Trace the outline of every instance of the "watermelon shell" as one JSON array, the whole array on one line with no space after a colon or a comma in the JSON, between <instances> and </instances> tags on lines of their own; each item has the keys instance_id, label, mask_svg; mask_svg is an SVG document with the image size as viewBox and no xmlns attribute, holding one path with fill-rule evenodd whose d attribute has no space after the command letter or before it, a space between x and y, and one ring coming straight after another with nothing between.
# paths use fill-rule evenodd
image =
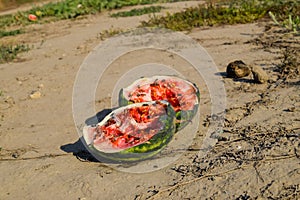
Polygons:
<instances>
[{"instance_id":1,"label":"watermelon shell","mask_svg":"<svg viewBox=\"0 0 300 200\"><path fill-rule=\"evenodd\" d=\"M176 115L176 132L182 129L189 124L198 111L200 96L199 90L196 85L186 80L173 76L155 76L151 77L140 78L133 83L127 87L122 89L119 93L119 105L121 106L128 105L134 103L151 101L156 100L164 100L169 102L175 111Z\"/></svg>"},{"instance_id":2,"label":"watermelon shell","mask_svg":"<svg viewBox=\"0 0 300 200\"><path fill-rule=\"evenodd\" d=\"M112 112L96 125L92 126L85 126L83 130L83 137L90 151L101 158L104 158L115 161L135 161L147 159L153 156L163 149L170 141L175 132L175 113L170 104L165 101L150 101L152 102L137 103L120 107ZM142 139L144 134L145 138L135 144L126 144L126 142L122 145L114 145L111 141L101 137L102 142L97 142L97 137L100 138L102 128L107 126L107 124L113 119L120 122L109 126L108 127L113 126L120 130L125 127L124 132L120 133L121 140L131 134L134 135L138 133ZM133 119L132 115L128 114L133 109L138 109L143 108L143 106L155 107L159 108L160 112L159 114L151 114L150 110L146 119L154 120L147 123L139 122ZM134 125L135 129L126 130L126 127L133 127Z\"/></svg>"}]
</instances>

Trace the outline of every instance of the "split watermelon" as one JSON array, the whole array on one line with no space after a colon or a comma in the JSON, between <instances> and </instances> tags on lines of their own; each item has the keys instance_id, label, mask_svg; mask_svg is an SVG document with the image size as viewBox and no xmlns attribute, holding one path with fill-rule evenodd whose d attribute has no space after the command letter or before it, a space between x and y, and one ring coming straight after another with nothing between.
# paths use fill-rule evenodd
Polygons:
<instances>
[{"instance_id":1,"label":"split watermelon","mask_svg":"<svg viewBox=\"0 0 300 200\"><path fill-rule=\"evenodd\" d=\"M142 78L139 79L127 87L122 89L119 94L119 105L122 106L134 103L147 102L149 101L164 100L169 102L174 110L176 114L176 132L184 128L192 119L196 114L199 106L199 102L200 96L199 90L196 85L186 80L177 77L171 76L152 76L154 77Z\"/></svg>"},{"instance_id":2,"label":"split watermelon","mask_svg":"<svg viewBox=\"0 0 300 200\"><path fill-rule=\"evenodd\" d=\"M92 126L90 125L86 125L83 130L83 137L88 147L95 154L108 159L116 161L134 161L149 158L157 153L168 144L175 132L175 112L169 102L165 101L148 101L150 102L136 103L120 107L113 111L97 124Z\"/></svg>"}]
</instances>

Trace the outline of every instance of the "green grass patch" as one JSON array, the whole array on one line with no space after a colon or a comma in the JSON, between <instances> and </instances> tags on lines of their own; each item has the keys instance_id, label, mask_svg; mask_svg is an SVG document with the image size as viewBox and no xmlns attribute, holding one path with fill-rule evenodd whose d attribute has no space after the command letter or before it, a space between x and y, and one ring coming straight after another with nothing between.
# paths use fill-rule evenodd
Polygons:
<instances>
[{"instance_id":1,"label":"green grass patch","mask_svg":"<svg viewBox=\"0 0 300 200\"><path fill-rule=\"evenodd\" d=\"M3 63L12 61L16 59L18 54L22 52L26 52L30 49L28 45L20 44L16 44L18 45L0 45L0 63Z\"/></svg>"},{"instance_id":2,"label":"green grass patch","mask_svg":"<svg viewBox=\"0 0 300 200\"><path fill-rule=\"evenodd\" d=\"M4 31L6 30L0 30L0 38L8 36L13 36L24 33L24 31L20 29L16 29L18 30Z\"/></svg>"},{"instance_id":3,"label":"green grass patch","mask_svg":"<svg viewBox=\"0 0 300 200\"><path fill-rule=\"evenodd\" d=\"M154 15L149 19L151 20L141 22L141 26L146 27L161 27L170 29L178 31L183 31L190 30L196 27L206 26L210 26L226 24L230 24L247 23L253 22L257 20L266 16L269 11L278 13L279 19L282 19L292 13L299 14L300 10L300 1L266 0L241 0L243 1L234 0L234 1L223 3L216 3L202 4L197 7L189 8L184 11L173 14L167 14L166 16L158 17Z\"/></svg>"},{"instance_id":4,"label":"green grass patch","mask_svg":"<svg viewBox=\"0 0 300 200\"><path fill-rule=\"evenodd\" d=\"M166 7L160 6L149 6L151 7L146 7L142 8L132 9L129 11L118 12L110 15L112 17L124 17L139 16L147 14L156 13L160 12L161 10L165 8Z\"/></svg>"}]
</instances>

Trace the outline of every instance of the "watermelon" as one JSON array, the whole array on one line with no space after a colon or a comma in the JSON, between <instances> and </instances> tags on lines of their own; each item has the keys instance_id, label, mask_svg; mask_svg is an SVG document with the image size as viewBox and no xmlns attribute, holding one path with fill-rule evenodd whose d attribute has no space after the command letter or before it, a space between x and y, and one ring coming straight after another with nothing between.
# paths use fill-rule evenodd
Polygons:
<instances>
[{"instance_id":1,"label":"watermelon","mask_svg":"<svg viewBox=\"0 0 300 200\"><path fill-rule=\"evenodd\" d=\"M95 154L110 160L119 161L135 161L149 158L157 153L168 144L175 132L175 113L170 104L166 101L153 101L149 102L139 103L132 104L117 108L104 118L102 121L95 125L86 125L83 130L83 137L88 147Z\"/></svg>"},{"instance_id":2,"label":"watermelon","mask_svg":"<svg viewBox=\"0 0 300 200\"><path fill-rule=\"evenodd\" d=\"M159 100L165 100L169 102L174 110L176 114L176 132L184 128L192 119L196 114L199 106L199 102L200 96L199 90L196 85L186 80L177 77L171 76L154 76L152 77L140 78L127 87L122 89L119 94L119 105L122 106L127 105L133 103L145 102Z\"/></svg>"}]
</instances>

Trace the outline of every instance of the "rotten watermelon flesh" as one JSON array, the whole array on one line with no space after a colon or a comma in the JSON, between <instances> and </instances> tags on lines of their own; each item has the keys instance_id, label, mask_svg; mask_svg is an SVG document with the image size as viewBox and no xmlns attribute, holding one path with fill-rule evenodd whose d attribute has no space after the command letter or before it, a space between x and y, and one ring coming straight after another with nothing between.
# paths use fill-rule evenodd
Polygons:
<instances>
[{"instance_id":1,"label":"rotten watermelon flesh","mask_svg":"<svg viewBox=\"0 0 300 200\"><path fill-rule=\"evenodd\" d=\"M119 102L120 106L126 105L131 103L144 102L158 100L164 100L168 101L176 112L176 131L180 130L186 126L192 119L196 114L198 109L200 96L199 89L192 83L188 81L181 79L177 77L165 76L156 76L149 78L142 78L136 81L128 87L121 90L119 96Z\"/></svg>"},{"instance_id":2,"label":"rotten watermelon flesh","mask_svg":"<svg viewBox=\"0 0 300 200\"><path fill-rule=\"evenodd\" d=\"M151 102L132 104L124 107L120 107L107 116L99 123L95 126L87 126L84 128L83 135L88 146L95 152L104 157L114 160L124 160L128 161L133 160L137 160L150 157L160 151L171 139L175 131L175 113L169 103L165 101L153 101Z\"/></svg>"}]
</instances>

